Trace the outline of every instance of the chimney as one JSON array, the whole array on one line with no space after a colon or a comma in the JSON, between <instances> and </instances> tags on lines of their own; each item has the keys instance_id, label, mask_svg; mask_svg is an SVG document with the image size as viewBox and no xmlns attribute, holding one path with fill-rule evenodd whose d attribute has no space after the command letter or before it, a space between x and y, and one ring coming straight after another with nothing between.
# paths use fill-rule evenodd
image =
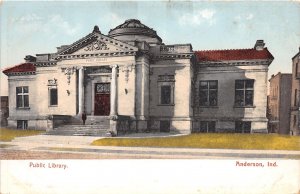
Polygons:
<instances>
[{"instance_id":1,"label":"chimney","mask_svg":"<svg viewBox=\"0 0 300 194\"><path fill-rule=\"evenodd\" d=\"M265 46L264 40L257 40L255 45L254 48L256 50L263 50L264 48L264 44Z\"/></svg>"},{"instance_id":2,"label":"chimney","mask_svg":"<svg viewBox=\"0 0 300 194\"><path fill-rule=\"evenodd\" d=\"M27 62L36 62L36 57L30 55L26 55L24 59L26 63Z\"/></svg>"},{"instance_id":3,"label":"chimney","mask_svg":"<svg viewBox=\"0 0 300 194\"><path fill-rule=\"evenodd\" d=\"M96 33L101 33L98 26L96 25L95 24L93 31L93 33L98 32Z\"/></svg>"}]
</instances>

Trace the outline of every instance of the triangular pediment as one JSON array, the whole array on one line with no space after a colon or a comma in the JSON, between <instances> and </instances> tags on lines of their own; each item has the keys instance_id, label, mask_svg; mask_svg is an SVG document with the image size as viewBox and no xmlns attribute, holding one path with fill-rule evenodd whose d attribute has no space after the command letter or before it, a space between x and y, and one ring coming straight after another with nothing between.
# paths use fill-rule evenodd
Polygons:
<instances>
[{"instance_id":1,"label":"triangular pediment","mask_svg":"<svg viewBox=\"0 0 300 194\"><path fill-rule=\"evenodd\" d=\"M98 33L93 32L85 37L75 42L57 54L62 55L71 55L69 54L76 55L86 54L103 53L107 53L128 52L133 52L138 51L138 48L131 45Z\"/></svg>"}]
</instances>

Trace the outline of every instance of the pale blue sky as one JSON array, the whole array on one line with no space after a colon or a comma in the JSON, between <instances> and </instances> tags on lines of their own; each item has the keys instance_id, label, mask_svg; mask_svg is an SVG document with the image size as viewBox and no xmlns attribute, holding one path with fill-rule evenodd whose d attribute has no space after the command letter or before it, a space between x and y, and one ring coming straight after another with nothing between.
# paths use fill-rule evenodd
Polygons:
<instances>
[{"instance_id":1,"label":"pale blue sky","mask_svg":"<svg viewBox=\"0 0 300 194\"><path fill-rule=\"evenodd\" d=\"M72 43L91 32L94 25L98 25L103 34L107 34L109 30L122 23L128 18L136 18L146 25L156 30L158 34L166 44L191 43L194 50L228 49L247 48L253 47L257 39L265 40L266 45L275 58L269 69L269 75L280 72L291 72L291 58L299 51L300 41L300 2L177 2L65 2L3 2L0 8L1 12L1 56L0 61L1 69L23 62L24 55L42 53L55 52L57 46ZM5 75L1 74L1 95L6 93Z\"/></svg>"}]
</instances>

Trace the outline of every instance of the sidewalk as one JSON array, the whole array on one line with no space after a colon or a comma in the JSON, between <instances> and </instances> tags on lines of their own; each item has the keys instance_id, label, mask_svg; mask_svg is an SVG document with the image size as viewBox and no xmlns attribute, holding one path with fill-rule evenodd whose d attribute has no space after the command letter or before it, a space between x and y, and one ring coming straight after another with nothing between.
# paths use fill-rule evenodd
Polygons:
<instances>
[{"instance_id":1,"label":"sidewalk","mask_svg":"<svg viewBox=\"0 0 300 194\"><path fill-rule=\"evenodd\" d=\"M148 157L172 159L173 158L194 158L199 159L203 158L208 159L233 159L237 158L254 159L300 159L300 151L272 150L248 150L226 149L210 149L188 148L170 148L148 147L124 147L102 146L91 146L90 143L95 140L103 137L70 136L38 135L36 136L22 137L16 138L11 142L0 142L0 145L6 145L1 149L2 153L6 150L16 150L48 152L63 153L73 153L105 155L109 154L114 155L123 155L129 158L133 155L135 159L138 154L142 158ZM148 137L152 135L148 133Z\"/></svg>"}]
</instances>

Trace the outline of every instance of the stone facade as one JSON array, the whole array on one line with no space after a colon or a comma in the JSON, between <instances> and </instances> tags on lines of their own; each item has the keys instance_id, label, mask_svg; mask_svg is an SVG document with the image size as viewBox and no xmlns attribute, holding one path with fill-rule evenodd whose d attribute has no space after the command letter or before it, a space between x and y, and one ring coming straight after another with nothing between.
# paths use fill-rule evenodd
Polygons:
<instances>
[{"instance_id":1,"label":"stone facade","mask_svg":"<svg viewBox=\"0 0 300 194\"><path fill-rule=\"evenodd\" d=\"M299 114L300 108L299 104L300 100L300 48L299 46L299 51L292 59L292 85L291 102L291 106L290 125L290 133L293 135L299 135L300 133L300 129Z\"/></svg>"},{"instance_id":2,"label":"stone facade","mask_svg":"<svg viewBox=\"0 0 300 194\"><path fill-rule=\"evenodd\" d=\"M58 47L57 53L41 54L35 56L25 56L26 63L7 69L3 72L9 77L9 100L10 108L9 127L53 130L57 126L78 121L84 112L91 120L104 119L110 119L110 132L116 135L121 128L133 132L151 131L188 133L195 132L205 132L201 129L214 125L213 132L266 132L267 128L266 109L268 65L272 62L273 57L265 47L263 41L258 41L254 48L249 49L213 51L217 58L206 58L206 51L194 51L191 44L183 44L165 45L155 31L138 21L131 19L111 30L108 35L102 34L96 25L92 33L71 44ZM203 96L200 85L209 80L217 81L217 93L213 92L218 102L216 106L203 106L199 104ZM236 98L248 98L250 94L251 104L235 106ZM235 88L236 83L248 84L249 79L251 88ZM242 91L246 94L237 97L237 93ZM205 98L209 98L209 89L203 89L208 92ZM215 123L207 123L211 121Z\"/></svg>"},{"instance_id":3,"label":"stone facade","mask_svg":"<svg viewBox=\"0 0 300 194\"><path fill-rule=\"evenodd\" d=\"M269 80L270 84L269 103L269 107L268 107L270 112L269 123L269 132L274 133L285 134L289 134L290 132L290 111L291 99L292 75L290 74L283 74L279 72L277 75L272 75L271 79Z\"/></svg>"}]
</instances>

